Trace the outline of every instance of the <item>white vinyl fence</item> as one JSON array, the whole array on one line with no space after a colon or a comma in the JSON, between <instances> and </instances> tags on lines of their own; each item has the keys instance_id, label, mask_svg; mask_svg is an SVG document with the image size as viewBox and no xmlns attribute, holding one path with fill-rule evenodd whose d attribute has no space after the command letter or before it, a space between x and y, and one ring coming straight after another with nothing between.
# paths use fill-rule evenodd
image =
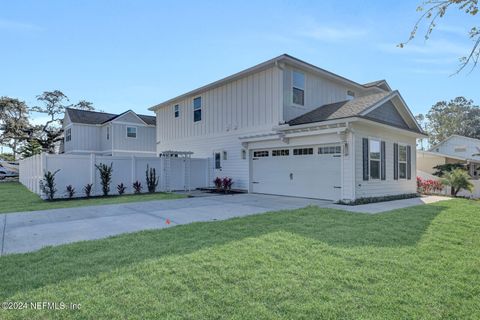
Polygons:
<instances>
[{"instance_id":1,"label":"white vinyl fence","mask_svg":"<svg viewBox=\"0 0 480 320\"><path fill-rule=\"evenodd\" d=\"M93 184L92 191L92 196L102 194L99 171L95 166L102 163L108 165L113 164L112 179L110 186L110 195L117 194L117 185L123 183L127 188L125 193L133 193L133 182L140 181L143 187L142 192L147 192L146 175L147 164L150 168L155 168L159 181L157 191L169 191L190 190L208 186L208 159L176 157L157 157L111 156L81 155L60 155L40 154L20 161L20 172L19 181L34 193L43 196L40 187L40 182L43 178L43 174L48 171L53 172L59 170L55 177L57 192L56 198L66 197L66 186L71 185L76 189L75 197L81 197L85 196L83 189L87 184Z\"/></svg>"},{"instance_id":2,"label":"white vinyl fence","mask_svg":"<svg viewBox=\"0 0 480 320\"><path fill-rule=\"evenodd\" d=\"M480 198L480 180L470 180L470 182L474 185L474 189L473 192L470 192L465 190L461 190L458 194L458 196L463 197L478 199ZM427 180L431 179L432 180L440 180L440 178L439 177L420 170L417 170L417 176L423 179ZM439 192L439 194L446 195L450 195L450 188L449 186L445 186L442 191Z\"/></svg>"}]
</instances>

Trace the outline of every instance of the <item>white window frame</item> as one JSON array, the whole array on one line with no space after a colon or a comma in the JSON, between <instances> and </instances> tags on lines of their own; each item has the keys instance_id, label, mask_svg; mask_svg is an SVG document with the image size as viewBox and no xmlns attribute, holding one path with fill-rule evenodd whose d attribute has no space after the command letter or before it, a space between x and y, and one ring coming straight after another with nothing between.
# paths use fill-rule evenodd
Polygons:
<instances>
[{"instance_id":1,"label":"white window frame","mask_svg":"<svg viewBox=\"0 0 480 320\"><path fill-rule=\"evenodd\" d=\"M67 128L66 131L65 136L65 140L66 142L70 142L72 139L71 140L72 135L71 132L71 128Z\"/></svg>"},{"instance_id":2,"label":"white window frame","mask_svg":"<svg viewBox=\"0 0 480 320\"><path fill-rule=\"evenodd\" d=\"M368 157L369 175L369 179L375 181L380 181L381 179L382 170L381 165L381 159L382 157L381 152L381 148L382 140L381 140L377 138L369 138L368 140L369 146L368 151ZM372 150L371 145L372 142L378 142L379 146L379 159L371 159ZM372 177L372 170L371 161L375 161L378 162L378 178L376 178Z\"/></svg>"},{"instance_id":3,"label":"white window frame","mask_svg":"<svg viewBox=\"0 0 480 320\"><path fill-rule=\"evenodd\" d=\"M194 98L192 103L193 105L193 121L194 123L201 122L203 119L203 110L202 112L203 106L202 96L198 96ZM199 110L200 112L200 118L199 120L195 120L195 112ZM200 106L198 107L195 106L195 100L198 100L196 99L200 99Z\"/></svg>"},{"instance_id":4,"label":"white window frame","mask_svg":"<svg viewBox=\"0 0 480 320\"><path fill-rule=\"evenodd\" d=\"M398 180L407 180L408 172L407 173L408 167L408 145L403 143L398 143ZM400 153L401 146L405 148L405 161L401 160ZM401 173L400 164L404 164L403 163L405 164L405 177L401 178Z\"/></svg>"},{"instance_id":5,"label":"white window frame","mask_svg":"<svg viewBox=\"0 0 480 320\"><path fill-rule=\"evenodd\" d=\"M303 72L296 70L292 70L291 75L291 101L293 105L298 106L304 108L305 106L305 100L306 94L305 96L306 78L306 74ZM294 88L303 91L303 106L302 104L298 104L294 102ZM303 76L303 88L294 85L294 75L295 73L304 75Z\"/></svg>"},{"instance_id":6,"label":"white window frame","mask_svg":"<svg viewBox=\"0 0 480 320\"><path fill-rule=\"evenodd\" d=\"M177 105L174 105L174 118L179 118L180 116L180 109L179 104L175 104Z\"/></svg>"},{"instance_id":7,"label":"white window frame","mask_svg":"<svg viewBox=\"0 0 480 320\"><path fill-rule=\"evenodd\" d=\"M126 138L129 139L137 139L138 135L138 130L136 126L126 126ZM135 129L135 137L132 137L128 136L128 129L131 128Z\"/></svg>"},{"instance_id":8,"label":"white window frame","mask_svg":"<svg viewBox=\"0 0 480 320\"><path fill-rule=\"evenodd\" d=\"M214 151L214 169L217 170L221 170L222 168L222 153L220 151L216 151L215 153ZM217 154L218 156L218 168L217 165Z\"/></svg>"}]
</instances>

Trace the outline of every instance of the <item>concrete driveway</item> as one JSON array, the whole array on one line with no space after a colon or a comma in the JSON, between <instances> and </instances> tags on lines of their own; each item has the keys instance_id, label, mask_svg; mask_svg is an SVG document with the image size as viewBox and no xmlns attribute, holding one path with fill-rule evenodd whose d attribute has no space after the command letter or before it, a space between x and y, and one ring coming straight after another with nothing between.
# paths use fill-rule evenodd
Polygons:
<instances>
[{"instance_id":1,"label":"concrete driveway","mask_svg":"<svg viewBox=\"0 0 480 320\"><path fill-rule=\"evenodd\" d=\"M59 209L19 213L13 213L0 215L0 255L34 251L46 246L57 245L84 240L98 239L129 232L151 229L159 229L192 222L221 220L278 210L302 208L309 205L326 206L333 205L329 201L265 195L241 194L158 201L141 202L125 204Z\"/></svg>"}]
</instances>

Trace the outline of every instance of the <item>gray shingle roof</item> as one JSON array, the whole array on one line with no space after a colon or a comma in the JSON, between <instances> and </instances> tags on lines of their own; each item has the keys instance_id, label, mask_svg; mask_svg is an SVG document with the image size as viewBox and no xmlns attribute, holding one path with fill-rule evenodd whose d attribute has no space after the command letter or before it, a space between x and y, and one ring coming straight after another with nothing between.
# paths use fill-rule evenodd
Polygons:
<instances>
[{"instance_id":1,"label":"gray shingle roof","mask_svg":"<svg viewBox=\"0 0 480 320\"><path fill-rule=\"evenodd\" d=\"M345 101L338 102L321 106L309 112L287 122L291 126L331 120L356 116L375 104L392 93L388 92L379 93L360 97Z\"/></svg>"},{"instance_id":2,"label":"gray shingle roof","mask_svg":"<svg viewBox=\"0 0 480 320\"><path fill-rule=\"evenodd\" d=\"M66 108L66 113L68 113L70 120L74 123L91 124L93 125L102 124L112 120L124 114L129 111L119 114L114 114L101 112L81 110L77 109ZM156 120L155 116L143 115L137 114L137 116L143 120L146 124L151 125L156 125Z\"/></svg>"}]
</instances>

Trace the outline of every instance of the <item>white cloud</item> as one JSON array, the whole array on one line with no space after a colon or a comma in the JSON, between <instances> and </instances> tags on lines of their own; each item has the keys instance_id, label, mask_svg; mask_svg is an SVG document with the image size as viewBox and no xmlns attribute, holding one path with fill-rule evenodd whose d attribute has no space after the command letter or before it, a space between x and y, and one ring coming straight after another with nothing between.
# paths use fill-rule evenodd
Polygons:
<instances>
[{"instance_id":1,"label":"white cloud","mask_svg":"<svg viewBox=\"0 0 480 320\"><path fill-rule=\"evenodd\" d=\"M367 29L363 29L351 27L343 27L321 26L315 26L301 35L312 38L317 40L324 41L337 41L357 39L364 38L368 33Z\"/></svg>"},{"instance_id":2,"label":"white cloud","mask_svg":"<svg viewBox=\"0 0 480 320\"><path fill-rule=\"evenodd\" d=\"M8 30L27 31L38 31L43 29L41 27L32 24L14 21L10 20L0 19L0 29Z\"/></svg>"},{"instance_id":3,"label":"white cloud","mask_svg":"<svg viewBox=\"0 0 480 320\"><path fill-rule=\"evenodd\" d=\"M433 55L448 54L458 56L456 57L462 56L468 53L470 49L468 46L451 41L445 40L428 40L422 45L411 43L406 44L403 48L397 47L397 44L390 43L388 44L381 44L377 47L382 51L390 53L405 54L424 54Z\"/></svg>"}]
</instances>

